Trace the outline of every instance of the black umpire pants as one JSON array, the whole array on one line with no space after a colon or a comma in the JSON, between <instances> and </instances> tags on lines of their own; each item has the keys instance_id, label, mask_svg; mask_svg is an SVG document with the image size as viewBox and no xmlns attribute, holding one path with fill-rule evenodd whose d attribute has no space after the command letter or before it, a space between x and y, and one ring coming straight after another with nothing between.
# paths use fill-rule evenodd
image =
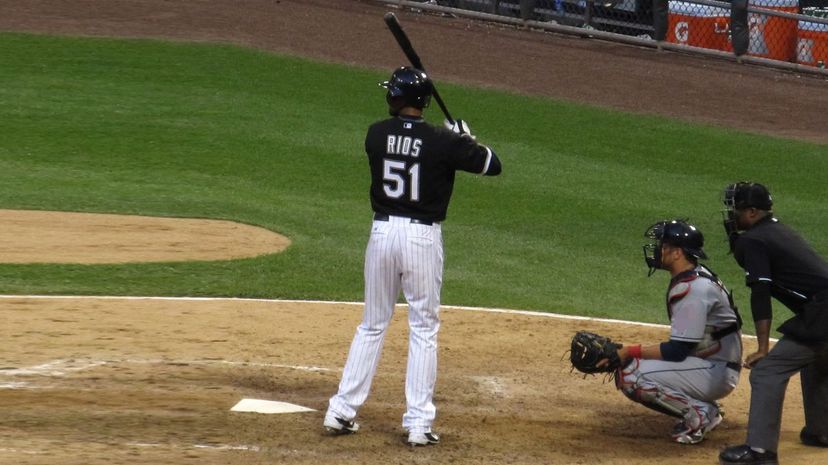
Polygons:
<instances>
[{"instance_id":1,"label":"black umpire pants","mask_svg":"<svg viewBox=\"0 0 828 465\"><path fill-rule=\"evenodd\" d=\"M786 390L790 377L800 372L805 418L805 425L810 433L822 436L828 435L828 344L804 344L783 336L770 351L766 357L757 362L750 374L751 396L747 440L748 445L772 451L778 450L783 404Z\"/></svg>"}]
</instances>

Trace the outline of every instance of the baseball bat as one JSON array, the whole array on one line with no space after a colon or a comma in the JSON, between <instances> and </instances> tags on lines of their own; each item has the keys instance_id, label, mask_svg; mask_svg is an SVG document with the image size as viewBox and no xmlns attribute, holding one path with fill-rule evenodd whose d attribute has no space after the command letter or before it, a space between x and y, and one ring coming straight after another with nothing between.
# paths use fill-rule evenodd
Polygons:
<instances>
[{"instance_id":1,"label":"baseball bat","mask_svg":"<svg viewBox=\"0 0 828 465\"><path fill-rule=\"evenodd\" d=\"M391 12L384 14L384 20L404 53L415 68L426 71L417 52L414 49L409 39L403 30L396 16ZM433 89L433 97L439 106L448 121L454 125L454 120L438 92L432 81Z\"/></svg>"}]
</instances>

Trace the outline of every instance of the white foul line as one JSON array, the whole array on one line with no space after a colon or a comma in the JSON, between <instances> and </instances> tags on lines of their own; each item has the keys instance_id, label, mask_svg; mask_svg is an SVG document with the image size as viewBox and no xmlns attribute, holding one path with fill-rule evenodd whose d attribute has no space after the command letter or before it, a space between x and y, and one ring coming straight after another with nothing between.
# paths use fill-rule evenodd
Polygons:
<instances>
[{"instance_id":1,"label":"white foul line","mask_svg":"<svg viewBox=\"0 0 828 465\"><path fill-rule=\"evenodd\" d=\"M0 368L0 375L17 376L24 376L31 375L57 377L63 376L70 371L80 371L106 364L106 361L87 361L83 363L68 360L58 359L43 364L25 368Z\"/></svg>"},{"instance_id":2,"label":"white foul line","mask_svg":"<svg viewBox=\"0 0 828 465\"><path fill-rule=\"evenodd\" d=\"M0 295L0 299L39 299L58 300L62 299L95 300L133 300L138 301L142 300L173 301L216 301L241 302L319 304L324 305L346 305L363 306L364 302L280 299L245 298L217 297L174 297L152 296L63 296L41 295ZM614 319L600 318L536 311L475 307L447 305L441 305L441 309L512 314L570 320L575 320L658 328L669 328L669 325ZM756 338L752 335L742 335L748 338ZM407 304L396 304L403 307ZM771 338L772 343L777 340Z\"/></svg>"},{"instance_id":3,"label":"white foul line","mask_svg":"<svg viewBox=\"0 0 828 465\"><path fill-rule=\"evenodd\" d=\"M153 296L82 296L60 295L0 295L0 299L33 299L56 300L72 299L85 300L133 300L138 301L142 300L175 301L210 301L280 303L299 303L333 305L347 305L364 306L363 302L330 301L316 300L274 299L250 298L214 297L175 297ZM448 309L496 313L503 313L577 320L593 321L622 324L628 324L655 327L668 327L667 325L580 316L538 311L503 309L448 305L441 305L441 309ZM406 304L397 304L397 306L406 306Z\"/></svg>"}]
</instances>

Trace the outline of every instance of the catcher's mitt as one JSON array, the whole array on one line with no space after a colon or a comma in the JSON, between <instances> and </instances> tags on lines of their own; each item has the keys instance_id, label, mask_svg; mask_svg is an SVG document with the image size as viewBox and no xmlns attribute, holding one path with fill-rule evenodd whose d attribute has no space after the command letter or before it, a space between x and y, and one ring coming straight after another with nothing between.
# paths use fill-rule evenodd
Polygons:
<instances>
[{"instance_id":1,"label":"catcher's mitt","mask_svg":"<svg viewBox=\"0 0 828 465\"><path fill-rule=\"evenodd\" d=\"M622 344L613 342L610 338L586 331L579 331L573 337L571 344L571 350L570 359L573 367L583 373L589 374L600 373L610 373L615 371L623 364L616 350L622 347ZM605 359L609 361L604 365L598 367L598 362Z\"/></svg>"}]
</instances>

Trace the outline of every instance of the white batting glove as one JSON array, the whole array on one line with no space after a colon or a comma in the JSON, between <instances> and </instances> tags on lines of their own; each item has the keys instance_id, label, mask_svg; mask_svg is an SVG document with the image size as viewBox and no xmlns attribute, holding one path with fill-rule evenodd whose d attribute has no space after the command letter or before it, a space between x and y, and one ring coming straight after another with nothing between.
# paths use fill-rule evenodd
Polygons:
<instances>
[{"instance_id":1,"label":"white batting glove","mask_svg":"<svg viewBox=\"0 0 828 465\"><path fill-rule=\"evenodd\" d=\"M472 138L472 139L476 139L476 137L472 135L469 127L465 120L457 119L452 123L446 119L444 122L445 127L453 132L461 135L465 135Z\"/></svg>"}]
</instances>

